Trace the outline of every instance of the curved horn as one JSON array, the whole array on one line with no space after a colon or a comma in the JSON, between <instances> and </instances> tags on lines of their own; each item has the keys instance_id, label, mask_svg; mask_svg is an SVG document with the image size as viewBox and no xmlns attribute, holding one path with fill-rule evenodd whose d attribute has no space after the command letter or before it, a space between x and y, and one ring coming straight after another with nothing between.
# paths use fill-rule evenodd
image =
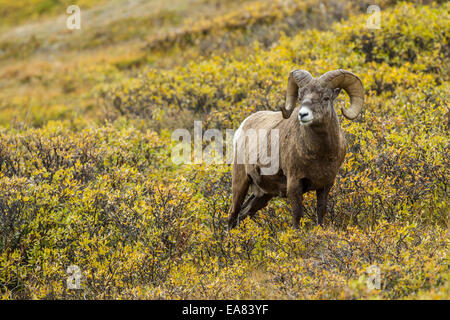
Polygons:
<instances>
[{"instance_id":1,"label":"curved horn","mask_svg":"<svg viewBox=\"0 0 450 320\"><path fill-rule=\"evenodd\" d=\"M363 85L359 77L352 73L348 71L341 69L337 69L339 70L330 71L320 76L318 80L323 84L331 88L341 88L346 91L350 98L350 107L346 109L342 108L342 112L345 117L351 120L355 119L360 113L363 107L364 101L364 90Z\"/></svg>"},{"instance_id":2,"label":"curved horn","mask_svg":"<svg viewBox=\"0 0 450 320\"><path fill-rule=\"evenodd\" d=\"M283 118L288 119L292 113L295 108L295 105L298 98L298 89L304 86L310 82L313 78L309 72L304 70L294 70L290 72L288 80L287 89L286 101L285 106L281 106L281 110L282 112Z\"/></svg>"}]
</instances>

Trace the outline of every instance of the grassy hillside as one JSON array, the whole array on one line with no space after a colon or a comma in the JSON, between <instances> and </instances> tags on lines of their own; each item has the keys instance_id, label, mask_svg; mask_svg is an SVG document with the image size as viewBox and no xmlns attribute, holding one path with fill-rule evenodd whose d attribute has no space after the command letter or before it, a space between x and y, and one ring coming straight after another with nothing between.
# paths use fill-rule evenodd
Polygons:
<instances>
[{"instance_id":1,"label":"grassy hillside","mask_svg":"<svg viewBox=\"0 0 450 320\"><path fill-rule=\"evenodd\" d=\"M35 1L35 7L7 4L0 6L4 16L0 38L0 292L3 299L37 298L138 299L446 299L450 298L449 245L449 72L449 3L380 1L381 29L367 29L366 1L328 0L320 6L313 0L183 1L86 1L81 4L86 25L80 31L64 31L66 1ZM294 68L308 69L315 77L331 69L345 68L361 76L366 92L366 104L361 116L354 122L339 116L350 146L331 193L325 228L316 227L313 222L315 199L312 193L304 197L306 214L300 230L292 230L287 202L277 198L253 220L248 219L228 234L225 223L231 200L230 165L175 165L171 160L171 135L174 128L192 128L194 120L203 120L203 128L235 129L246 116L258 110L276 110L284 100L288 72ZM81 268L81 290L67 288L67 268L72 265ZM366 285L374 265L381 271L381 289L372 289ZM343 93L335 108L348 101Z\"/></svg>"}]
</instances>

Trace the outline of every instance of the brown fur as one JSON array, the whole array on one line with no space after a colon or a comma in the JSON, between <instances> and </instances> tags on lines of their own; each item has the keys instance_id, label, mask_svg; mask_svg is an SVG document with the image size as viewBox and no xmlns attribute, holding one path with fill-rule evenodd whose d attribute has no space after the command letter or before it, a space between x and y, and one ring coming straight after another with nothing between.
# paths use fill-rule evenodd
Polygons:
<instances>
[{"instance_id":1,"label":"brown fur","mask_svg":"<svg viewBox=\"0 0 450 320\"><path fill-rule=\"evenodd\" d=\"M238 218L243 219L248 216L252 217L258 210L266 206L270 199L275 196L287 197L292 207L293 227L298 228L300 219L303 215L302 200L302 195L306 192L315 190L317 195L317 223L322 226L327 204L327 197L346 153L345 141L333 103L340 90L329 88L313 78L302 90L301 105L308 105L314 116L312 123L307 126L301 125L297 117L300 107L295 108L288 119L284 119L281 112L262 111L254 114L245 120L241 130L252 129L279 129L279 172L274 175L260 175L261 163L251 164L239 164L234 160L232 175L232 187L233 199L228 222L230 228L234 227L237 223ZM244 204L244 199L250 188L252 194ZM249 145L249 152L258 152L255 146ZM246 152L242 147L234 152Z\"/></svg>"}]
</instances>

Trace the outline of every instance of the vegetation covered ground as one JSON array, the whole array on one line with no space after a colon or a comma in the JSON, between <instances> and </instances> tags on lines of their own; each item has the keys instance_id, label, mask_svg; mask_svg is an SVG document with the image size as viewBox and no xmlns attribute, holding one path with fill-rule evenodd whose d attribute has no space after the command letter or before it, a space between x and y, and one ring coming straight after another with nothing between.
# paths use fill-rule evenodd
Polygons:
<instances>
[{"instance_id":1,"label":"vegetation covered ground","mask_svg":"<svg viewBox=\"0 0 450 320\"><path fill-rule=\"evenodd\" d=\"M82 12L82 30L66 30L65 25L67 1L31 0L16 2L0 1L0 296L5 299L446 299L450 298L449 246L449 60L449 2L440 1L377 1L381 9L381 29L367 29L366 1L326 0L320 5L313 0L181 1L79 1ZM174 164L171 159L171 133L178 128L192 129L194 120L202 120L203 128L236 129L244 118L258 110L276 110L284 101L288 71L295 68L307 69L315 76L337 68L350 70L361 77L367 94L363 114L354 122L339 116L348 141L348 153L331 193L325 228L314 226L315 198L312 193L305 196L306 215L300 230L291 229L289 207L284 199L274 199L254 220L246 220L229 233L225 224L231 200L231 166L224 164ZM81 289L68 287L69 266L79 267ZM378 289L367 284L377 275L381 281ZM349 101L343 93L335 108Z\"/></svg>"}]
</instances>

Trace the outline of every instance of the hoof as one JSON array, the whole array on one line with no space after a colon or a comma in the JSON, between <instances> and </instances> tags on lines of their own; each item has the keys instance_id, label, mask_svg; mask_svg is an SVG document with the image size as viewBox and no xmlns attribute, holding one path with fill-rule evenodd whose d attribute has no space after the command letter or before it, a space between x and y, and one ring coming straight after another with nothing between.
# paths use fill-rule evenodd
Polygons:
<instances>
[{"instance_id":1,"label":"hoof","mask_svg":"<svg viewBox=\"0 0 450 320\"><path fill-rule=\"evenodd\" d=\"M237 219L229 219L228 222L228 231L229 231L234 228L236 227L237 223Z\"/></svg>"}]
</instances>

